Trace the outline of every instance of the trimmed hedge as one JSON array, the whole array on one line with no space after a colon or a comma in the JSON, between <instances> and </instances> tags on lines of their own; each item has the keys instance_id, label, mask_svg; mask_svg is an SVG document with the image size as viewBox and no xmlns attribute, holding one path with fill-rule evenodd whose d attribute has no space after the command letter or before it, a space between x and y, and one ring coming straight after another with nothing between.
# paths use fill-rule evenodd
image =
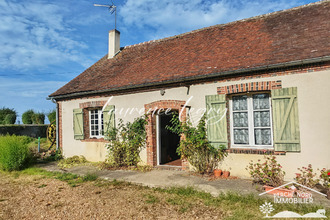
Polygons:
<instances>
[{"instance_id":1,"label":"trimmed hedge","mask_svg":"<svg viewBox=\"0 0 330 220\"><path fill-rule=\"evenodd\" d=\"M5 135L7 136L0 136L0 167L2 170L9 171L19 170L25 167L31 162L32 156L32 155L28 147L28 144L32 141L31 138L24 136L18 136L12 135L14 136Z\"/></svg>"},{"instance_id":2,"label":"trimmed hedge","mask_svg":"<svg viewBox=\"0 0 330 220\"><path fill-rule=\"evenodd\" d=\"M45 118L45 114L43 113L34 113L34 115L32 115L32 118L33 124L44 124Z\"/></svg>"},{"instance_id":3,"label":"trimmed hedge","mask_svg":"<svg viewBox=\"0 0 330 220\"><path fill-rule=\"evenodd\" d=\"M31 124L33 123L32 116L35 114L33 110L32 109L30 110L25 111L22 115L22 122L25 124Z\"/></svg>"},{"instance_id":4,"label":"trimmed hedge","mask_svg":"<svg viewBox=\"0 0 330 220\"><path fill-rule=\"evenodd\" d=\"M17 114L15 110L13 109L11 109L3 107L3 108L0 109L0 124L14 124L16 120L16 116Z\"/></svg>"},{"instance_id":5,"label":"trimmed hedge","mask_svg":"<svg viewBox=\"0 0 330 220\"><path fill-rule=\"evenodd\" d=\"M6 134L12 135L23 136L27 136L35 138L41 137L42 138L46 138L47 136L47 131L48 125L0 125L0 135L8 135Z\"/></svg>"},{"instance_id":6,"label":"trimmed hedge","mask_svg":"<svg viewBox=\"0 0 330 220\"><path fill-rule=\"evenodd\" d=\"M16 114L9 114L5 116L4 120L4 124L8 125L9 124L15 124L16 120Z\"/></svg>"}]
</instances>

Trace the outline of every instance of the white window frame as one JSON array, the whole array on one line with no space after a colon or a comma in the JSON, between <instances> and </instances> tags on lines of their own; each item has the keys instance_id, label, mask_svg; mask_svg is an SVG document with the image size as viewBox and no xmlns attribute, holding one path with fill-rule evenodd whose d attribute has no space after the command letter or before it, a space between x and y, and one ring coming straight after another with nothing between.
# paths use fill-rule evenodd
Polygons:
<instances>
[{"instance_id":1,"label":"white window frame","mask_svg":"<svg viewBox=\"0 0 330 220\"><path fill-rule=\"evenodd\" d=\"M231 147L234 148L238 148L259 149L274 149L273 136L273 131L272 112L271 97L269 92L251 92L246 93L244 93L236 94L232 95L229 101L230 123L230 130L231 134L230 140L231 138ZM254 129L260 127L254 127L254 118L253 112L259 110L254 110L253 107L253 98L251 97L256 94L269 94L269 103L270 109L269 107L270 115L270 120L271 140L271 144L269 145L255 145ZM249 144L234 144L234 136L233 115L233 108L232 97L237 96L244 96L242 95L246 95L248 96L247 100L248 110L248 122L249 140Z\"/></svg>"},{"instance_id":2,"label":"white window frame","mask_svg":"<svg viewBox=\"0 0 330 220\"><path fill-rule=\"evenodd\" d=\"M89 111L89 132L90 138L102 138L104 137L103 133L104 125L103 118L103 114L102 109L92 109L90 110ZM98 119L98 129L99 127L98 133L100 134L96 135L92 135L92 118L91 120L92 111L95 111L96 110L99 112L97 113Z\"/></svg>"}]
</instances>

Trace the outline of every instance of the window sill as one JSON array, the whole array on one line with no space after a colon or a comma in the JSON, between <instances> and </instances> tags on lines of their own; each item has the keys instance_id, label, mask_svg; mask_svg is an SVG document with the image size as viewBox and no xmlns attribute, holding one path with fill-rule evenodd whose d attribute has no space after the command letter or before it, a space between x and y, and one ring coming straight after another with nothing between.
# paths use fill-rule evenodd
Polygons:
<instances>
[{"instance_id":1,"label":"window sill","mask_svg":"<svg viewBox=\"0 0 330 220\"><path fill-rule=\"evenodd\" d=\"M89 139L80 140L83 142L108 142L103 138L87 138Z\"/></svg>"},{"instance_id":2,"label":"window sill","mask_svg":"<svg viewBox=\"0 0 330 220\"><path fill-rule=\"evenodd\" d=\"M286 155L286 152L282 151L275 151L272 149L257 149L239 148L231 148L227 150L228 153L241 154L251 154L268 155Z\"/></svg>"}]
</instances>

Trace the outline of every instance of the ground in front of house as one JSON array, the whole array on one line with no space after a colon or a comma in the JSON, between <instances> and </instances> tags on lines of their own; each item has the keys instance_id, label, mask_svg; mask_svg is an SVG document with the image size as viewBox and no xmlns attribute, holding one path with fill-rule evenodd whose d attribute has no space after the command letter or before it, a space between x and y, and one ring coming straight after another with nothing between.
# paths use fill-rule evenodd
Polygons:
<instances>
[{"instance_id":1,"label":"ground in front of house","mask_svg":"<svg viewBox=\"0 0 330 220\"><path fill-rule=\"evenodd\" d=\"M157 219L261 219L263 216L258 207L265 202L265 199L251 195L241 195L233 193L225 194L221 194L216 198L207 193L197 191L191 188L171 188L165 189L145 187L124 182L102 180L91 174L81 177L68 173L57 173L46 171L36 168L32 168L19 172L11 172L13 173L0 172L0 219L38 219L42 218L61 219ZM279 205L273 207L279 211L288 209L300 213L314 212L321 207L311 206L304 206L300 207Z\"/></svg>"}]
</instances>

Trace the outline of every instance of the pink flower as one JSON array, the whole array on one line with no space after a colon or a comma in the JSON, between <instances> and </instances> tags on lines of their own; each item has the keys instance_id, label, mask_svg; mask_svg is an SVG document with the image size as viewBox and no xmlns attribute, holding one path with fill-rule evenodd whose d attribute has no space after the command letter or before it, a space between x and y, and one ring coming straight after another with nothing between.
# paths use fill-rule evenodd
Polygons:
<instances>
[{"instance_id":1,"label":"pink flower","mask_svg":"<svg viewBox=\"0 0 330 220\"><path fill-rule=\"evenodd\" d=\"M330 176L330 172L328 172L327 175Z\"/></svg>"}]
</instances>

